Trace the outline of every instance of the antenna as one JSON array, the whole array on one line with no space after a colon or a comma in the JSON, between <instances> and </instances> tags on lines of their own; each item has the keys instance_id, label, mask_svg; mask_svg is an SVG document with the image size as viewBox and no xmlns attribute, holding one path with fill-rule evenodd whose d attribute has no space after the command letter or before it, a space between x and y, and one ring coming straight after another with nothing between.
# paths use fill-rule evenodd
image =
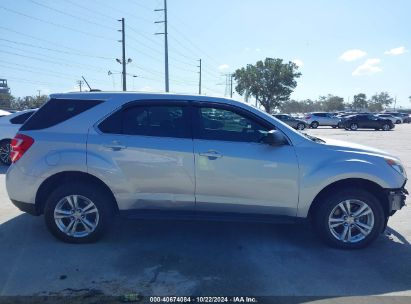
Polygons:
<instances>
[{"instance_id":1,"label":"antenna","mask_svg":"<svg viewBox=\"0 0 411 304\"><path fill-rule=\"evenodd\" d=\"M83 75L82 77L86 84L89 88L90 91L92 91L92 89L87 81L84 77Z\"/></svg>"}]
</instances>

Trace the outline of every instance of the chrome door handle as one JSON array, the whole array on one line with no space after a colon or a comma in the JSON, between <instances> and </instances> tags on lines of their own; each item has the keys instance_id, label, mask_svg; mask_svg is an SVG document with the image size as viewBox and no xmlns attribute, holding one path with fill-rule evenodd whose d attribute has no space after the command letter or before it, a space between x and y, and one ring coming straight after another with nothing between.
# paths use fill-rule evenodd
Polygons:
<instances>
[{"instance_id":1,"label":"chrome door handle","mask_svg":"<svg viewBox=\"0 0 411 304\"><path fill-rule=\"evenodd\" d=\"M200 152L199 155L202 156L212 158L221 158L223 155L216 151L215 151L209 150L211 151L204 152Z\"/></svg>"},{"instance_id":2,"label":"chrome door handle","mask_svg":"<svg viewBox=\"0 0 411 304\"><path fill-rule=\"evenodd\" d=\"M113 143L111 144L103 145L104 148L114 151L119 151L127 148L125 147L127 146L122 145L118 143Z\"/></svg>"}]
</instances>

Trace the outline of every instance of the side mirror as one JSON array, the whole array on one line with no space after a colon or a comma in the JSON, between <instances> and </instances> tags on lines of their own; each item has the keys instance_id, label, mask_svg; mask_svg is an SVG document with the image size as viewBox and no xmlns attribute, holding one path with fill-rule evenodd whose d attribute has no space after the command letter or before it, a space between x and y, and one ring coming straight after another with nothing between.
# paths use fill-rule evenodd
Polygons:
<instances>
[{"instance_id":1,"label":"side mirror","mask_svg":"<svg viewBox=\"0 0 411 304\"><path fill-rule=\"evenodd\" d=\"M261 140L261 142L272 146L281 146L286 144L288 142L287 141L285 137L280 131L275 130L271 130L267 132Z\"/></svg>"}]
</instances>

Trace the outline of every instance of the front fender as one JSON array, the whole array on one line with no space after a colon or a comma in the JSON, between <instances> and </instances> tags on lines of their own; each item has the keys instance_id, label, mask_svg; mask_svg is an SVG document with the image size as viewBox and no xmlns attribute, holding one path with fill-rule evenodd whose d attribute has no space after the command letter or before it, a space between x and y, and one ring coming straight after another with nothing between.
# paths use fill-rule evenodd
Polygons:
<instances>
[{"instance_id":1,"label":"front fender","mask_svg":"<svg viewBox=\"0 0 411 304\"><path fill-rule=\"evenodd\" d=\"M319 162L314 166L301 166L300 175L300 193L297 216L302 217L306 217L310 207L317 195L326 187L338 181L349 179L361 179L370 181L385 189L396 188L400 188L404 182L404 178L394 170L389 167L383 158L375 156L368 156L367 160L351 156L351 157L328 159Z\"/></svg>"}]
</instances>

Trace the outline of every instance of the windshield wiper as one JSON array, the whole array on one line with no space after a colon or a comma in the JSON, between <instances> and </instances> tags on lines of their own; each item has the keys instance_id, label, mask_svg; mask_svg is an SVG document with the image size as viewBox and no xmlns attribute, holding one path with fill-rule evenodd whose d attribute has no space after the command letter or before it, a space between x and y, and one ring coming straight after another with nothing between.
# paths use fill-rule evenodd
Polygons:
<instances>
[{"instance_id":1,"label":"windshield wiper","mask_svg":"<svg viewBox=\"0 0 411 304\"><path fill-rule=\"evenodd\" d=\"M317 137L312 136L305 133L302 133L304 136L315 142L324 143L325 143L325 141Z\"/></svg>"}]
</instances>

